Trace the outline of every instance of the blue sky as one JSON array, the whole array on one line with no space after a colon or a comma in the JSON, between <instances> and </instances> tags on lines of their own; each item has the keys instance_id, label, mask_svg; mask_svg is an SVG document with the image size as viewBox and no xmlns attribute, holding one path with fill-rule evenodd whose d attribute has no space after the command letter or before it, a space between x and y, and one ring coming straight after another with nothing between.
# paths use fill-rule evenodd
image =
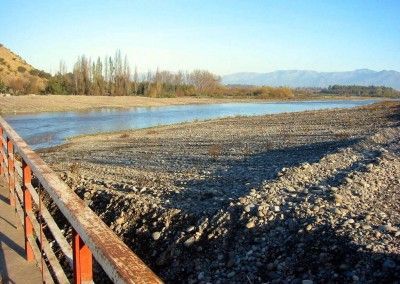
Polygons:
<instances>
[{"instance_id":1,"label":"blue sky","mask_svg":"<svg viewBox=\"0 0 400 284\"><path fill-rule=\"evenodd\" d=\"M173 71L180 70L206 69L221 75L242 71L265 72L288 69L302 69L322 71L344 71L362 68L400 70L400 0L393 0L303 1L292 0L250 1L189 1L146 0L140 1L74 1L44 0L38 1L0 0L0 42L19 54L34 66L47 71L56 71L62 58L70 69L77 57L82 54L93 57L111 55L118 49L127 54L132 67L137 66L140 72L159 68Z\"/></svg>"}]
</instances>

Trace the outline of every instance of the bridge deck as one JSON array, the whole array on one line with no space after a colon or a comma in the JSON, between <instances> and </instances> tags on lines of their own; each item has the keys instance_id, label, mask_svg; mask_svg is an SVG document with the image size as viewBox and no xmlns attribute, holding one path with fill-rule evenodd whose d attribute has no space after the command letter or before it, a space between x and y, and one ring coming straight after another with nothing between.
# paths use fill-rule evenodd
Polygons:
<instances>
[{"instance_id":1,"label":"bridge deck","mask_svg":"<svg viewBox=\"0 0 400 284\"><path fill-rule=\"evenodd\" d=\"M41 273L35 261L31 262L27 262L24 257L25 254L24 249L24 239L23 226L20 221L13 208L9 204L8 195L8 191L5 187L3 178L0 178L0 274L0 283L38 283L42 283ZM2 277L3 282L1 280Z\"/></svg>"}]
</instances>

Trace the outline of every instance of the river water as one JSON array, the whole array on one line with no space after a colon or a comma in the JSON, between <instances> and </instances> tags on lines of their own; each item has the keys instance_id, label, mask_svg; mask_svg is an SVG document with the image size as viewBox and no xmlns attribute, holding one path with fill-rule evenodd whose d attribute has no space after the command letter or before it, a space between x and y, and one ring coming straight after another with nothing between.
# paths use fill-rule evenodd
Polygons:
<instances>
[{"instance_id":1,"label":"river water","mask_svg":"<svg viewBox=\"0 0 400 284\"><path fill-rule=\"evenodd\" d=\"M338 108L350 108L370 104L376 100L341 100L337 101L313 101L291 102L257 103L229 103L219 104L189 105L154 107L140 107L128 109L103 109L84 112L59 112L32 114L10 115L5 117L6 121L18 132L33 149L39 149L59 145L65 142L67 138L79 135L133 129L145 128L155 126L172 124L197 120L203 120L233 116L250 116L288 112L295 112L309 110L314 110Z\"/></svg>"}]
</instances>

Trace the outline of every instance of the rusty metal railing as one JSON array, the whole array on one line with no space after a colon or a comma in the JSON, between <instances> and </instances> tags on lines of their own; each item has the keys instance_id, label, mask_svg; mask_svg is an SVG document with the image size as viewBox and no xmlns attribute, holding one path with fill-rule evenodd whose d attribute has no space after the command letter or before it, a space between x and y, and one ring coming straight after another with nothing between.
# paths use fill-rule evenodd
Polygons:
<instances>
[{"instance_id":1,"label":"rusty metal railing","mask_svg":"<svg viewBox=\"0 0 400 284\"><path fill-rule=\"evenodd\" d=\"M163 283L160 279L148 268L138 256L133 253L103 221L90 209L26 143L11 127L4 119L0 117L0 175L4 176L9 189L9 196L10 204L14 206L24 225L26 260L31 261L36 260L41 268L44 283L69 283L70 280L59 261L61 252L73 271L73 283L88 283L93 282L93 256L111 280L116 283ZM42 197L44 192L48 195L72 227L72 244L69 243L43 202ZM57 251L53 250L54 244L48 240L50 236L56 242L59 248ZM38 182L38 186L32 186L32 174Z\"/></svg>"}]
</instances>

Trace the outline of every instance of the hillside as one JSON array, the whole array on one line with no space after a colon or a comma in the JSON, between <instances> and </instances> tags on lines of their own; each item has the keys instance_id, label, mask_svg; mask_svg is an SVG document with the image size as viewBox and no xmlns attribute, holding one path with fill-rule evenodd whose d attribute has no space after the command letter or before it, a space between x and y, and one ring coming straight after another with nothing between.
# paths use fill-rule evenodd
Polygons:
<instances>
[{"instance_id":1,"label":"hillside","mask_svg":"<svg viewBox=\"0 0 400 284\"><path fill-rule=\"evenodd\" d=\"M232 74L223 76L222 81L225 84L260 85L298 87L319 87L324 88L330 85L351 85L370 86L370 85L391 87L400 90L400 72L389 70L375 71L367 69L361 69L347 72L320 72L304 70L284 70L265 73L253 73L249 72Z\"/></svg>"},{"instance_id":2,"label":"hillside","mask_svg":"<svg viewBox=\"0 0 400 284\"><path fill-rule=\"evenodd\" d=\"M1 88L2 83L7 87L13 88L16 92L33 93L39 92L45 88L49 74L48 74L43 71L38 70L29 64L18 55L13 52L1 44L0 45L0 88ZM2 90L0 89L0 93Z\"/></svg>"}]
</instances>

